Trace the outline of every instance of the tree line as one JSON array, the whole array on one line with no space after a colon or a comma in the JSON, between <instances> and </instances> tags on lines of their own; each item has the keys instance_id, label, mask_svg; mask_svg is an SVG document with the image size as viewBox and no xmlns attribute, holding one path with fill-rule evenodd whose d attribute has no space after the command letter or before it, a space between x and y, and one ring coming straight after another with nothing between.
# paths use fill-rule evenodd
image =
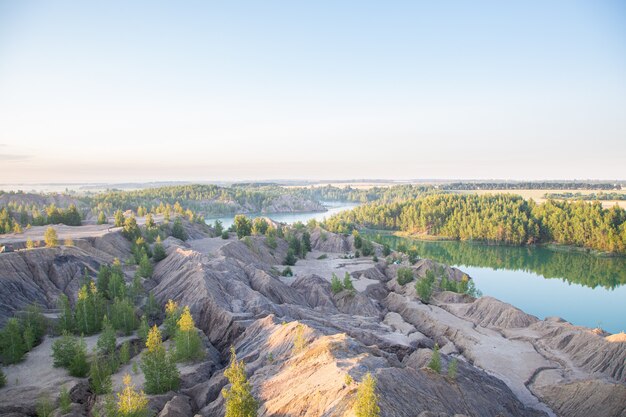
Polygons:
<instances>
[{"instance_id":1,"label":"tree line","mask_svg":"<svg viewBox=\"0 0 626 417\"><path fill-rule=\"evenodd\" d=\"M481 244L469 245L453 241L445 241L429 242L385 234L367 233L368 237L395 250L409 254L415 253L423 258L432 259L448 265L465 265L475 267L492 267L514 270L530 271L549 279L560 279L566 282L578 284L593 288L600 286L607 289L613 289L626 284L626 260L622 257L602 257L568 251L560 251L537 247L520 247L508 245L485 245Z\"/></svg>"},{"instance_id":2,"label":"tree line","mask_svg":"<svg viewBox=\"0 0 626 417\"><path fill-rule=\"evenodd\" d=\"M622 254L626 253L626 211L616 206L606 210L600 203L555 201L551 200L541 204L510 194L483 195L455 194L436 194L399 202L367 204L333 216L324 223L328 230L341 233L349 233L355 229L363 227L375 229L397 230L417 235L438 236L456 240L474 240L519 245L554 242L560 244L585 247L597 250Z\"/></svg>"}]
</instances>

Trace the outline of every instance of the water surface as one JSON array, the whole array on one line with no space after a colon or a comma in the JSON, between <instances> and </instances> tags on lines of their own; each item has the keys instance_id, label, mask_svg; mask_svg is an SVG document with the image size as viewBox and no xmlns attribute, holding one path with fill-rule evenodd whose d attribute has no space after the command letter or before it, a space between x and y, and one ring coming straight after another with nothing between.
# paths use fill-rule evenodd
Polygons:
<instances>
[{"instance_id":1,"label":"water surface","mask_svg":"<svg viewBox=\"0 0 626 417\"><path fill-rule=\"evenodd\" d=\"M267 217L278 222L292 224L299 221L305 224L310 220L313 219L320 221L342 211L353 208L359 205L359 203L345 202L325 202L321 202L328 210L324 212L313 212L291 213L256 213L246 214L248 218ZM225 228L231 227L235 215L230 215L228 216L206 218L205 220L207 224L212 224L216 220L220 220Z\"/></svg>"},{"instance_id":2,"label":"water surface","mask_svg":"<svg viewBox=\"0 0 626 417\"><path fill-rule=\"evenodd\" d=\"M483 293L512 304L540 318L559 316L574 324L590 327L600 327L612 333L626 330L626 257L602 257L582 252L544 247L523 247L451 241L442 242L417 240L382 234L370 236L388 243L394 248L402 242L409 247L415 246L421 258L429 258L458 268L469 274Z\"/></svg>"}]
</instances>

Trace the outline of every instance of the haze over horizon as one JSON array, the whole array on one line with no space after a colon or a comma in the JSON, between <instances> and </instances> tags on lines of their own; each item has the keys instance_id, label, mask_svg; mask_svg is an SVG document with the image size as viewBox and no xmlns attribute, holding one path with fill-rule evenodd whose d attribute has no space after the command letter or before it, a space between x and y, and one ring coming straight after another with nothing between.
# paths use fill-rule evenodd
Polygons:
<instances>
[{"instance_id":1,"label":"haze over horizon","mask_svg":"<svg viewBox=\"0 0 626 417\"><path fill-rule=\"evenodd\" d=\"M220 181L282 179L416 179L420 178L537 180L626 179L626 5L618 1L579 2L571 1L503 3L495 2L420 4L405 1L381 4L362 2L299 4L283 2L212 4L197 2L170 4L113 1L100 4L68 1L54 2L28 1L0 1L0 162L3 183L68 182Z\"/></svg>"}]
</instances>

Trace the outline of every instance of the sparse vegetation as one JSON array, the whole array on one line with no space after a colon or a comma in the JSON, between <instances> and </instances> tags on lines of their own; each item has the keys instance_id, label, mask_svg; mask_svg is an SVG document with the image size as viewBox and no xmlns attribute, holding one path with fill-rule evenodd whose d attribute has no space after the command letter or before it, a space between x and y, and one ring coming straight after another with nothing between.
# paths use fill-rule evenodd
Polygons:
<instances>
[{"instance_id":1,"label":"sparse vegetation","mask_svg":"<svg viewBox=\"0 0 626 417\"><path fill-rule=\"evenodd\" d=\"M425 276L417 281L415 285L416 290L421 300L425 303L429 303L433 291L433 287L435 279L433 272L430 270L426 272Z\"/></svg>"},{"instance_id":2,"label":"sparse vegetation","mask_svg":"<svg viewBox=\"0 0 626 417\"><path fill-rule=\"evenodd\" d=\"M230 384L230 388L223 388L222 394L226 401L226 410L225 417L257 417L258 403L251 393L251 386L247 379L245 371L245 364L241 361L237 361L237 359L234 347L231 347L231 357L230 364L224 373Z\"/></svg>"},{"instance_id":3,"label":"sparse vegetation","mask_svg":"<svg viewBox=\"0 0 626 417\"><path fill-rule=\"evenodd\" d=\"M404 285L414 280L414 274L412 269L407 267L401 267L403 268L398 268L397 273L397 281L399 285Z\"/></svg>"},{"instance_id":4,"label":"sparse vegetation","mask_svg":"<svg viewBox=\"0 0 626 417\"><path fill-rule=\"evenodd\" d=\"M52 227L48 227L45 232L44 235L44 241L46 245L46 247L52 248L57 246L58 244L58 238L56 230Z\"/></svg>"},{"instance_id":5,"label":"sparse vegetation","mask_svg":"<svg viewBox=\"0 0 626 417\"><path fill-rule=\"evenodd\" d=\"M194 321L188 306L185 306L177 323L178 327L175 337L176 355L177 361L183 361L198 360L203 356L202 343L197 331Z\"/></svg>"},{"instance_id":6,"label":"sparse vegetation","mask_svg":"<svg viewBox=\"0 0 626 417\"><path fill-rule=\"evenodd\" d=\"M61 414L68 414L71 410L71 406L72 402L70 397L69 392L66 387L62 387L60 391L59 398L59 408L61 412Z\"/></svg>"},{"instance_id":7,"label":"sparse vegetation","mask_svg":"<svg viewBox=\"0 0 626 417\"><path fill-rule=\"evenodd\" d=\"M117 402L117 417L149 417L148 400L143 391L137 391L135 388L130 375L126 374L123 379L124 387L123 391L117 394L118 401Z\"/></svg>"},{"instance_id":8,"label":"sparse vegetation","mask_svg":"<svg viewBox=\"0 0 626 417\"><path fill-rule=\"evenodd\" d=\"M431 358L430 363L429 361L428 367L437 373L441 373L441 359L439 351L439 347L438 344L435 344Z\"/></svg>"},{"instance_id":9,"label":"sparse vegetation","mask_svg":"<svg viewBox=\"0 0 626 417\"><path fill-rule=\"evenodd\" d=\"M339 279L335 273L332 274L331 283L331 290L333 294L336 294L340 292L344 289L342 282Z\"/></svg>"},{"instance_id":10,"label":"sparse vegetation","mask_svg":"<svg viewBox=\"0 0 626 417\"><path fill-rule=\"evenodd\" d=\"M457 358L453 358L449 363L448 365L447 374L450 379L455 380L456 380L458 367L458 360Z\"/></svg>"},{"instance_id":11,"label":"sparse vegetation","mask_svg":"<svg viewBox=\"0 0 626 417\"><path fill-rule=\"evenodd\" d=\"M369 373L367 373L359 385L357 393L357 397L354 409L356 417L378 417L380 413L380 408L378 404L378 396L376 392L376 379Z\"/></svg>"},{"instance_id":12,"label":"sparse vegetation","mask_svg":"<svg viewBox=\"0 0 626 417\"><path fill-rule=\"evenodd\" d=\"M305 328L305 327L302 323L298 323L296 327L296 334L294 339L294 343L293 352L295 354L302 352L307 345L307 342L304 334Z\"/></svg>"},{"instance_id":13,"label":"sparse vegetation","mask_svg":"<svg viewBox=\"0 0 626 417\"><path fill-rule=\"evenodd\" d=\"M150 331L146 345L147 350L143 353L141 361L141 368L145 377L145 389L148 394L158 394L177 389L179 385L180 381L179 373L172 353L167 351L163 345L160 331L155 325Z\"/></svg>"}]
</instances>

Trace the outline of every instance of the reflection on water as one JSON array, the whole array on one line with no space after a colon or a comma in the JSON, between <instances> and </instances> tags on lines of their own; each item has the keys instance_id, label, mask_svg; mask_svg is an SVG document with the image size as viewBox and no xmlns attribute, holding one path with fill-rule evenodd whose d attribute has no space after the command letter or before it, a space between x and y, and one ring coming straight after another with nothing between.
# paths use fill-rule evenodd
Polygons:
<instances>
[{"instance_id":1,"label":"reflection on water","mask_svg":"<svg viewBox=\"0 0 626 417\"><path fill-rule=\"evenodd\" d=\"M314 219L320 221L342 211L353 208L359 205L358 203L342 202L321 202L328 210L324 212L287 213L255 213L247 214L245 215L251 218L262 217L267 217L279 222L290 224L295 223L299 221L306 224L309 220ZM220 220L225 228L230 227L233 223L234 215L209 218L205 219L206 223L211 224L216 220Z\"/></svg>"},{"instance_id":2,"label":"reflection on water","mask_svg":"<svg viewBox=\"0 0 626 417\"><path fill-rule=\"evenodd\" d=\"M427 258L458 267L470 275L484 295L490 295L514 305L537 317L559 316L575 324L591 327L599 326L610 332L626 331L626 257L601 257L575 251L555 250L544 247L522 247L451 241L440 242L415 240L386 234L367 233L371 238L388 243L393 249L402 241L409 247L415 246L420 257Z\"/></svg>"}]
</instances>

